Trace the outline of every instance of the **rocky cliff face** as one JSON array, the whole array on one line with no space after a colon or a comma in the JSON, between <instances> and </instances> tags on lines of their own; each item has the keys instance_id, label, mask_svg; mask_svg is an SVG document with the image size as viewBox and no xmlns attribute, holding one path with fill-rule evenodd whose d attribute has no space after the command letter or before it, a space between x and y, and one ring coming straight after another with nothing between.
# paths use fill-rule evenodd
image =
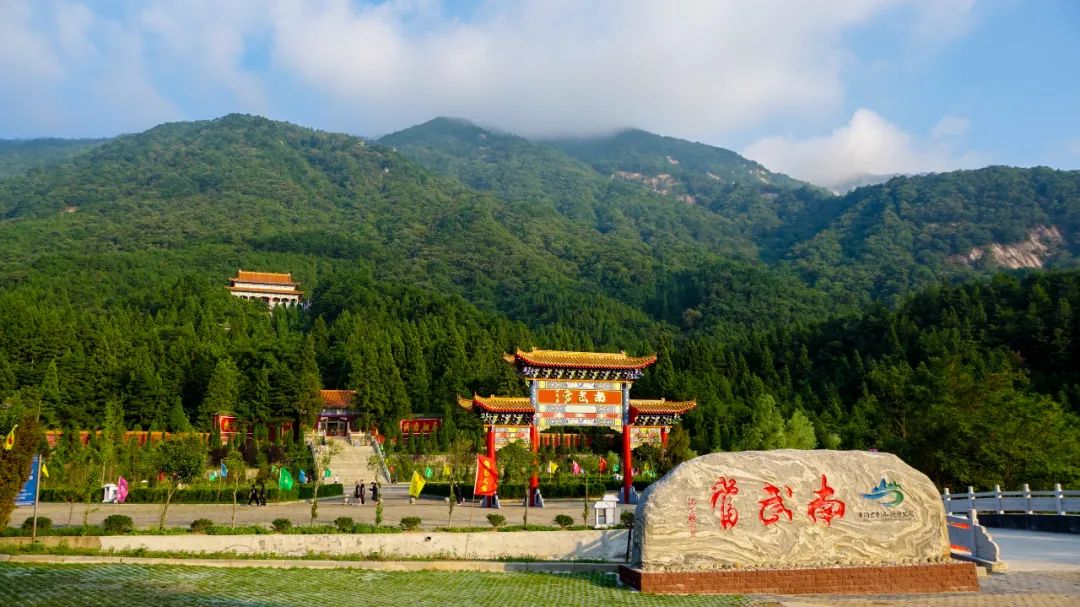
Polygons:
<instances>
[{"instance_id":1,"label":"rocky cliff face","mask_svg":"<svg viewBox=\"0 0 1080 607\"><path fill-rule=\"evenodd\" d=\"M969 264L973 264L987 257L996 265L1011 269L1030 268L1042 268L1046 260L1054 249L1064 244L1064 240L1057 226L1038 225L1031 231L1027 240L1009 244L992 243L984 247L974 247L968 253L951 257L952 261Z\"/></svg>"}]
</instances>

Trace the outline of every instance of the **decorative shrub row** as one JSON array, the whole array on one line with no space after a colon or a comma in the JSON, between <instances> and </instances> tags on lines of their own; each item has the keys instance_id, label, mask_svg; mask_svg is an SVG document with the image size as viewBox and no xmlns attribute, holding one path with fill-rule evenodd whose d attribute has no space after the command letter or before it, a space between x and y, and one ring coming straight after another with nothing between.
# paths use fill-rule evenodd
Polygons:
<instances>
[{"instance_id":1,"label":"decorative shrub row","mask_svg":"<svg viewBox=\"0 0 1080 607\"><path fill-rule=\"evenodd\" d=\"M550 484L541 484L540 489L544 499L569 498L582 498L584 493L584 480L570 483ZM589 498L600 499L605 493L621 490L622 484L611 479L604 483L590 479L589 486ZM526 492L526 484L500 484L498 492L500 499L523 499ZM423 486L422 495L430 497L450 497L450 483L436 482L429 482ZM472 500L472 487L470 483L462 487L465 500ZM650 481L634 482L635 487L639 493L649 485Z\"/></svg>"},{"instance_id":2,"label":"decorative shrub row","mask_svg":"<svg viewBox=\"0 0 1080 607\"><path fill-rule=\"evenodd\" d=\"M204 486L199 486L177 490L170 503L232 504L232 487L221 488ZM275 487L266 487L266 502L276 502L306 500L312 498L314 491L313 485L298 485L288 492ZM167 494L167 489L160 487L149 488L138 487L130 490L126 503L163 503ZM319 487L319 498L343 496L343 484L326 484ZM63 498L61 491L57 489L42 489L40 496L42 502L62 502ZM247 503L250 491L250 485L241 486L236 500L243 505Z\"/></svg>"}]
</instances>

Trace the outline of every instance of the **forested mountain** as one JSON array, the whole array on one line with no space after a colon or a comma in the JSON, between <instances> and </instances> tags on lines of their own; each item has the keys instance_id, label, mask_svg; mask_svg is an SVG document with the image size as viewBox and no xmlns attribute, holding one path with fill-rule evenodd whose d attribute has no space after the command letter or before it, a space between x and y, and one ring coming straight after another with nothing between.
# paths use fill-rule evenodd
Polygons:
<instances>
[{"instance_id":1,"label":"forested mountain","mask_svg":"<svg viewBox=\"0 0 1080 607\"><path fill-rule=\"evenodd\" d=\"M1080 273L1046 274L942 286L942 277L975 277L996 270L994 242L1006 243L1039 227L1051 254L1035 253L1046 265L1069 264L1077 204L1075 172L999 169L900 179L838 197L770 173L760 186L739 182L754 202L741 209L732 196L692 204L603 172L555 147L441 118L373 143L254 117L233 115L216 120L170 124L106 142L61 163L0 181L0 398L41 405L48 425L95 426L111 412L133 428L206 428L212 411L228 409L251 421L310 417L316 387L356 389L367 420L388 427L408 412L443 413L453 428L477 428L453 403L455 394L517 393L523 388L500 357L503 352L534 347L659 353L659 362L637 386L635 395L698 399L700 405L685 421L695 450L800 446L893 449L942 482L969 484L1079 480L1075 415L1080 409L1078 387ZM260 304L233 299L223 287L238 268L293 273L311 306L268 314ZM686 171L727 156L665 141L650 154L684 148Z\"/></svg>"},{"instance_id":2,"label":"forested mountain","mask_svg":"<svg viewBox=\"0 0 1080 607\"><path fill-rule=\"evenodd\" d=\"M689 225L726 225L749 242L739 246L774 268L790 268L846 310L875 300L894 301L898 295L946 280L962 279L1004 269L1075 267L1074 242L1080 210L1080 172L1000 167L892 179L838 196L769 171L731 151L634 130L592 139L531 142L457 120L438 119L381 139L428 168L457 177L474 188L490 190L510 199L564 198L566 205L589 198L603 183L631 184L670 200ZM713 252L730 257L730 239L713 238L703 243ZM637 194L622 188L608 192L607 199L626 205ZM720 216L726 224L708 223Z\"/></svg>"},{"instance_id":3,"label":"forested mountain","mask_svg":"<svg viewBox=\"0 0 1080 607\"><path fill-rule=\"evenodd\" d=\"M71 158L91 148L101 144L105 140L99 139L69 139L40 138L36 139L0 140L0 179L25 172L31 169L42 168Z\"/></svg>"},{"instance_id":4,"label":"forested mountain","mask_svg":"<svg viewBox=\"0 0 1080 607\"><path fill-rule=\"evenodd\" d=\"M1047 267L1074 268L1080 230L1080 171L1059 171L1046 168L1025 169L992 167L986 169L893 179L884 184L860 188L843 197L842 212L808 240L793 245L785 256L809 282L844 300L854 294L885 300L939 280L963 278L996 270Z\"/></svg>"}]
</instances>

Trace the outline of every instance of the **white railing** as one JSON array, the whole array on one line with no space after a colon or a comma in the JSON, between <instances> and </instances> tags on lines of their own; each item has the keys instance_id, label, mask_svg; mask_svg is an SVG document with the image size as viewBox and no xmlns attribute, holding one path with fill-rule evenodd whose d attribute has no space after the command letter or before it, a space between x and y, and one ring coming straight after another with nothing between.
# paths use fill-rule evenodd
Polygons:
<instances>
[{"instance_id":1,"label":"white railing","mask_svg":"<svg viewBox=\"0 0 1080 607\"><path fill-rule=\"evenodd\" d=\"M1000 560L1000 549L987 530L979 524L978 513L972 509L967 515L953 514L947 514L948 533L951 551L954 557L973 561L1000 569L1005 566Z\"/></svg>"},{"instance_id":2,"label":"white railing","mask_svg":"<svg viewBox=\"0 0 1080 607\"><path fill-rule=\"evenodd\" d=\"M388 467L384 453L377 437L372 436L370 439L370 443L374 451L378 457L378 460L381 468L381 472L389 484L393 484L394 481Z\"/></svg>"},{"instance_id":3,"label":"white railing","mask_svg":"<svg viewBox=\"0 0 1080 607\"><path fill-rule=\"evenodd\" d=\"M1060 515L1080 513L1080 490L1063 490L1060 484L1056 484L1053 491L1031 491L1028 484L1024 484L1021 491L1003 491L996 485L994 491L976 492L969 486L966 493L952 493L946 487L942 496L946 514L960 514L967 515L973 511L986 514L1023 513L1029 514L1040 513L1051 513Z\"/></svg>"}]
</instances>

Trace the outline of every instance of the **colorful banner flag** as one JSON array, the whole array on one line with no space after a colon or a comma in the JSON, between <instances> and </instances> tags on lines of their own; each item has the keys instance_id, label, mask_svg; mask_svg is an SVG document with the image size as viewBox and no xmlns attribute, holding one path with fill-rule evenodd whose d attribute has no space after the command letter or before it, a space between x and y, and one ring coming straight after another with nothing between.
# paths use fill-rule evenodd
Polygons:
<instances>
[{"instance_id":1,"label":"colorful banner flag","mask_svg":"<svg viewBox=\"0 0 1080 607\"><path fill-rule=\"evenodd\" d=\"M43 460L42 459L41 466L41 472L42 478L49 478L49 472L45 461Z\"/></svg>"},{"instance_id":2,"label":"colorful banner flag","mask_svg":"<svg viewBox=\"0 0 1080 607\"><path fill-rule=\"evenodd\" d=\"M427 479L431 479L433 475L433 472L430 466L426 467L425 466L424 474L424 478Z\"/></svg>"},{"instance_id":3,"label":"colorful banner flag","mask_svg":"<svg viewBox=\"0 0 1080 607\"><path fill-rule=\"evenodd\" d=\"M550 474L554 474L558 469L558 464L554 461L549 461L548 466L548 473Z\"/></svg>"},{"instance_id":4,"label":"colorful banner flag","mask_svg":"<svg viewBox=\"0 0 1080 607\"><path fill-rule=\"evenodd\" d=\"M449 477L452 475L452 471L450 466L449 465L449 464L444 463L444 464L442 472L443 477Z\"/></svg>"},{"instance_id":5,"label":"colorful banner flag","mask_svg":"<svg viewBox=\"0 0 1080 607\"><path fill-rule=\"evenodd\" d=\"M426 482L416 469L413 472L409 487L409 496L413 498L419 498L422 490Z\"/></svg>"},{"instance_id":6,"label":"colorful banner flag","mask_svg":"<svg viewBox=\"0 0 1080 607\"><path fill-rule=\"evenodd\" d=\"M490 496L495 494L497 490L498 480L495 458L482 455L477 455L477 463L476 476L474 480L474 495L481 496Z\"/></svg>"},{"instance_id":7,"label":"colorful banner flag","mask_svg":"<svg viewBox=\"0 0 1080 607\"><path fill-rule=\"evenodd\" d=\"M117 503L123 504L126 500L129 493L128 482L124 477L120 476L118 480L117 486Z\"/></svg>"},{"instance_id":8,"label":"colorful banner flag","mask_svg":"<svg viewBox=\"0 0 1080 607\"><path fill-rule=\"evenodd\" d=\"M4 445L4 449L8 451L12 450L15 444L15 435L18 424L17 424L12 427L6 439Z\"/></svg>"},{"instance_id":9,"label":"colorful banner flag","mask_svg":"<svg viewBox=\"0 0 1080 607\"><path fill-rule=\"evenodd\" d=\"M324 471L324 473L323 477L328 479L329 478L330 478L332 474L331 469L327 468Z\"/></svg>"},{"instance_id":10,"label":"colorful banner flag","mask_svg":"<svg viewBox=\"0 0 1080 607\"><path fill-rule=\"evenodd\" d=\"M220 472L219 476L223 479L227 478L228 474L228 469L225 463L221 461L220 468Z\"/></svg>"},{"instance_id":11,"label":"colorful banner flag","mask_svg":"<svg viewBox=\"0 0 1080 607\"><path fill-rule=\"evenodd\" d=\"M607 462L605 458L600 458L599 460L598 469L601 474L606 472L608 467Z\"/></svg>"},{"instance_id":12,"label":"colorful banner flag","mask_svg":"<svg viewBox=\"0 0 1080 607\"><path fill-rule=\"evenodd\" d=\"M31 471L29 477L16 497L15 506L25 506L34 505L38 480L38 456L34 455L32 462Z\"/></svg>"},{"instance_id":13,"label":"colorful banner flag","mask_svg":"<svg viewBox=\"0 0 1080 607\"><path fill-rule=\"evenodd\" d=\"M307 480L305 472L302 468L299 472L299 482L302 484L306 484Z\"/></svg>"},{"instance_id":14,"label":"colorful banner flag","mask_svg":"<svg viewBox=\"0 0 1080 607\"><path fill-rule=\"evenodd\" d=\"M294 485L294 480L288 468L282 467L279 473L279 480L278 484L280 489L287 491L290 491Z\"/></svg>"},{"instance_id":15,"label":"colorful banner flag","mask_svg":"<svg viewBox=\"0 0 1080 607\"><path fill-rule=\"evenodd\" d=\"M581 466L575 461L571 461L571 471L572 475L577 476L581 474L582 472Z\"/></svg>"}]
</instances>

